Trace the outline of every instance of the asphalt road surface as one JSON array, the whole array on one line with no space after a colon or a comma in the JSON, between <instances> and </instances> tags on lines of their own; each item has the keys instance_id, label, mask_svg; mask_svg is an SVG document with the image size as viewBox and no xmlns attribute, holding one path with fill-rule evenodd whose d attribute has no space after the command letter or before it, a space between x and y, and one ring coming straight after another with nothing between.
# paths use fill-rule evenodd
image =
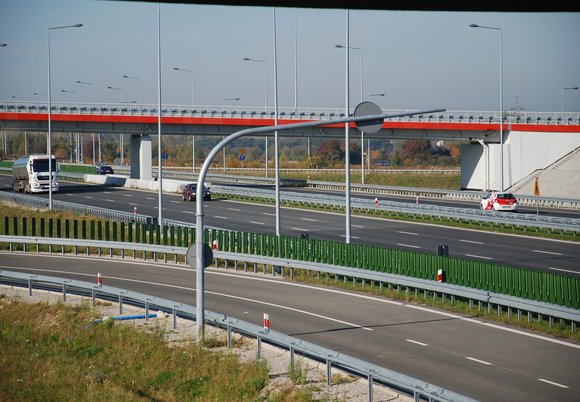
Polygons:
<instances>
[{"instance_id":1,"label":"asphalt road surface","mask_svg":"<svg viewBox=\"0 0 580 402\"><path fill-rule=\"evenodd\" d=\"M261 325L264 312L269 314L272 329L300 338L428 382L481 401L580 401L580 345L526 331L512 329L476 318L463 317L419 306L356 293L295 283L265 276L207 269L205 277L206 309ZM10 253L0 253L0 270L19 271L96 282L97 272L101 273L105 284L161 297L191 305L195 304L195 272L189 267L91 257Z\"/></svg>"},{"instance_id":2,"label":"asphalt road surface","mask_svg":"<svg viewBox=\"0 0 580 402\"><path fill-rule=\"evenodd\" d=\"M351 220L351 242L435 254L439 245L448 245L450 256L537 270L571 276L580 276L580 243L495 233L373 218L359 217L352 215ZM53 199L129 212L136 208L140 214L158 216L158 193L95 185L61 182L61 190L53 195ZM275 234L275 206L243 203L223 200L214 198L211 202L204 202L204 224L231 230ZM339 241L345 241L345 216L337 214L288 208L281 208L281 234L292 236L308 234L310 238ZM163 194L163 218L195 223L195 203L181 200L179 195ZM0 175L0 191L12 191L10 176ZM48 198L47 194L37 196Z\"/></svg>"}]
</instances>

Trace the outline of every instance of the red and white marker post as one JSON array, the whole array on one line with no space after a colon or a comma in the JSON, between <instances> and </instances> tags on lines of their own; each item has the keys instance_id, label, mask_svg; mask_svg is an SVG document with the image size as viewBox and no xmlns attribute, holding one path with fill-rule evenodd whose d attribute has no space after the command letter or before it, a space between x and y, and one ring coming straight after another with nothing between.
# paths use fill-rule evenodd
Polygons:
<instances>
[{"instance_id":1,"label":"red and white marker post","mask_svg":"<svg viewBox=\"0 0 580 402\"><path fill-rule=\"evenodd\" d=\"M437 281L440 283L444 282L444 273L442 269L438 269L437 274Z\"/></svg>"},{"instance_id":2,"label":"red and white marker post","mask_svg":"<svg viewBox=\"0 0 580 402\"><path fill-rule=\"evenodd\" d=\"M97 276L97 280L98 286L102 286L102 276L100 272L99 272Z\"/></svg>"},{"instance_id":3,"label":"red and white marker post","mask_svg":"<svg viewBox=\"0 0 580 402\"><path fill-rule=\"evenodd\" d=\"M378 198L375 198L373 202L375 206L378 206L379 202Z\"/></svg>"},{"instance_id":4,"label":"red and white marker post","mask_svg":"<svg viewBox=\"0 0 580 402\"><path fill-rule=\"evenodd\" d=\"M269 314L265 313L264 312L263 319L263 324L265 333L269 333L270 329L270 325Z\"/></svg>"},{"instance_id":5,"label":"red and white marker post","mask_svg":"<svg viewBox=\"0 0 580 402\"><path fill-rule=\"evenodd\" d=\"M218 248L218 242L217 240L213 240L212 245L213 252L214 250L215 252Z\"/></svg>"}]
</instances>

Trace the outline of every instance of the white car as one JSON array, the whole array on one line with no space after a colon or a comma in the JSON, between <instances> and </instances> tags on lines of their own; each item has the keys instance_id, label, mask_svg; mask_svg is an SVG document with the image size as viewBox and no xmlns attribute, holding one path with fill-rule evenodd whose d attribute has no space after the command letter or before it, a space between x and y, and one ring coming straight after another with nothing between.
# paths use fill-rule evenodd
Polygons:
<instances>
[{"instance_id":1,"label":"white car","mask_svg":"<svg viewBox=\"0 0 580 402\"><path fill-rule=\"evenodd\" d=\"M510 211L515 212L519 209L519 205L517 200L512 193L506 192L491 191L484 196L480 202L480 208L483 210L506 211Z\"/></svg>"}]
</instances>

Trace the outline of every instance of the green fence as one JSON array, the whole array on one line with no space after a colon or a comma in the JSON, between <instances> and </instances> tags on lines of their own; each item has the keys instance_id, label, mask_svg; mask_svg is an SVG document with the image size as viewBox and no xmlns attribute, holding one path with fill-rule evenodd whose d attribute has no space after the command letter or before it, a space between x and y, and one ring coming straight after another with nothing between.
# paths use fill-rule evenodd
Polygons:
<instances>
[{"instance_id":1,"label":"green fence","mask_svg":"<svg viewBox=\"0 0 580 402\"><path fill-rule=\"evenodd\" d=\"M257 255L329 264L432 280L436 280L438 270L442 269L445 273L447 283L580 309L580 279L552 273L542 272L503 265L416 252L321 240L212 229L205 232L205 242L216 241L218 250L227 252ZM71 238L129 242L186 247L195 242L195 229L189 227L149 225L141 223L123 223L93 219L25 218L4 216L2 220L2 234L11 235Z\"/></svg>"}]
</instances>

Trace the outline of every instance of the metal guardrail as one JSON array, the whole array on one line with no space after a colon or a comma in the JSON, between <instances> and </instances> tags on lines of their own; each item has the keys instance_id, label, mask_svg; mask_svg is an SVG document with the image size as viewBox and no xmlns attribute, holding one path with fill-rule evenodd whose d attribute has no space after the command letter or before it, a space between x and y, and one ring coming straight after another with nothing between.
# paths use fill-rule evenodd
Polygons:
<instances>
[{"instance_id":1,"label":"metal guardrail","mask_svg":"<svg viewBox=\"0 0 580 402\"><path fill-rule=\"evenodd\" d=\"M351 198L351 208L364 212L378 211L384 211L415 215L430 216L438 219L449 218L474 222L487 222L497 224L542 228L553 230L580 232L580 219L560 217L540 216L529 214L511 214L499 212L421 204L415 204L383 200L376 203L372 199L356 198ZM281 192L280 200L300 205L322 205L328 207L337 207L344 208L346 204L344 197L320 194ZM253 198L276 199L274 190L258 189L251 189L225 186L213 185L211 190L215 193L231 194L243 197Z\"/></svg>"},{"instance_id":2,"label":"metal guardrail","mask_svg":"<svg viewBox=\"0 0 580 402\"><path fill-rule=\"evenodd\" d=\"M94 216L98 218L109 219L125 222L136 222L150 224L156 224L157 218L146 215L133 213L127 213L104 208L90 206L57 200L53 200L53 209L58 211L71 212ZM8 202L12 202L43 209L48 209L48 200L43 198L23 194L6 192L0 192L0 199Z\"/></svg>"},{"instance_id":3,"label":"metal guardrail","mask_svg":"<svg viewBox=\"0 0 580 402\"><path fill-rule=\"evenodd\" d=\"M289 350L291 354L290 365L296 353L326 363L327 384L331 385L332 380L331 371L332 367L344 370L367 379L369 383L368 392L369 401L372 401L372 384L376 382L401 390L414 396L415 400L426 399L430 401L452 402L469 402L475 400L423 381L321 346L271 330L265 331L262 327L225 315L205 310L203 315L207 324L226 329L228 333L228 346L231 347L231 330L243 335L256 338L258 342L257 354L260 358L261 341ZM27 286L31 296L35 284L39 287L54 286L61 291L65 301L67 292L91 296L95 307L95 298L105 298L119 301L120 315L124 303L145 308L147 318L150 309L157 309L173 315L174 329L177 316L184 318L197 320L195 306L180 303L175 301L104 285L99 286L89 282L39 275L33 275L7 271L0 271L0 280L18 281L21 286Z\"/></svg>"},{"instance_id":4,"label":"metal guardrail","mask_svg":"<svg viewBox=\"0 0 580 402\"><path fill-rule=\"evenodd\" d=\"M363 193L376 195L383 194L428 198L479 202L487 191L475 191L421 188L397 186L388 186L351 183L351 193ZM519 204L527 206L536 206L552 208L580 209L580 199L548 197L540 197L516 194ZM239 183L266 185L275 185L275 178L254 176L209 173L208 179ZM306 187L324 190L345 191L346 187L344 183L336 182L305 180ZM188 180L196 180L197 173L164 170L164 177L171 177L184 178ZM130 169L126 167L115 167L115 171L123 172L128 174ZM420 170L403 170L399 172L425 172ZM307 175L310 170L296 169ZM325 172L332 169L320 169ZM427 170L427 172L433 173L435 171ZM351 169L353 173L358 169ZM339 171L344 174L344 169ZM227 169L235 171L237 169ZM61 176L66 175L61 172ZM443 171L449 173L449 170ZM154 168L154 172L158 169ZM265 169L257 169L263 171ZM289 171L294 169L286 169Z\"/></svg>"},{"instance_id":5,"label":"metal guardrail","mask_svg":"<svg viewBox=\"0 0 580 402\"><path fill-rule=\"evenodd\" d=\"M351 192L355 192L375 194L386 194L430 198L469 201L473 201L478 203L487 192L485 191L456 191L440 189L417 188L396 186L364 185L356 184L351 184ZM518 201L521 205L559 208L576 209L580 209L580 199L544 197L521 195L516 194ZM344 183L315 181L308 181L308 187L338 191L345 191L346 187Z\"/></svg>"},{"instance_id":6,"label":"metal guardrail","mask_svg":"<svg viewBox=\"0 0 580 402\"><path fill-rule=\"evenodd\" d=\"M381 287L385 283L405 288L406 292L414 288L416 295L420 290L426 295L439 296L445 300L448 295L452 301L457 297L469 300L470 306L476 301L480 310L485 303L488 307L489 312L494 304L500 312L505 307L511 315L511 309L517 310L519 318L522 311L528 312L528 320L531 313L548 317L551 323L554 318L571 321L573 331L580 320L580 310L562 306L471 288L422 279L393 274L327 264L281 258L227 252L216 250L213 258L229 261L240 261L248 263L269 265L274 267L289 269L291 278L293 278L294 269L301 269L335 276L336 280L341 276L366 281L377 281ZM168 254L186 256L187 247L166 246L138 243L116 242L97 240L64 239L56 238L0 235L0 242L10 244L12 250L12 244L66 246L75 247L75 254L78 247L89 247L98 249L101 256L101 249L109 249L111 254L113 249L156 253L164 254L166 259ZM284 269L279 272L284 276ZM272 274L277 274L273 269Z\"/></svg>"}]
</instances>

